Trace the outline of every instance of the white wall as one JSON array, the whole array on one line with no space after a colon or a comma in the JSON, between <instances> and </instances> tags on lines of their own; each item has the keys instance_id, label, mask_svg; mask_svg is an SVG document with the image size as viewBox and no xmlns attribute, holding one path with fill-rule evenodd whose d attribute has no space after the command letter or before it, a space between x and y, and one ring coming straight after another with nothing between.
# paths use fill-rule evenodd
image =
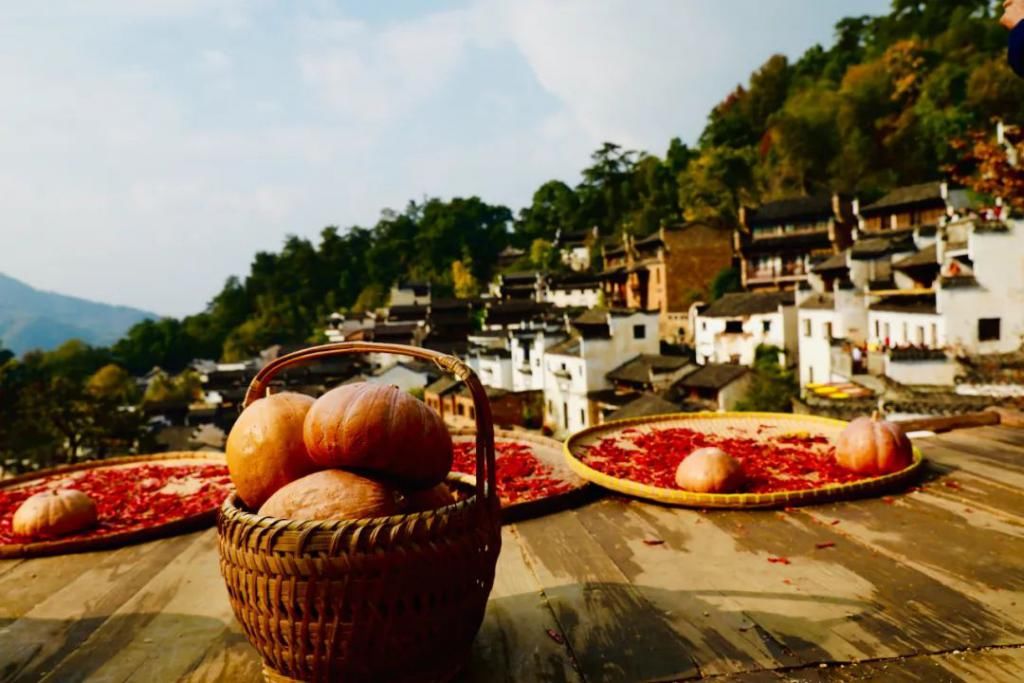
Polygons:
<instances>
[{"instance_id":1,"label":"white wall","mask_svg":"<svg viewBox=\"0 0 1024 683\"><path fill-rule=\"evenodd\" d=\"M511 358L490 356L481 356L476 358L477 364L476 370L483 385L491 387L513 391L512 364Z\"/></svg>"},{"instance_id":2,"label":"white wall","mask_svg":"<svg viewBox=\"0 0 1024 683\"><path fill-rule=\"evenodd\" d=\"M885 375L895 381L908 385L936 385L949 386L953 385L956 372L956 364L948 360L914 360L894 361L886 354L885 361Z\"/></svg>"},{"instance_id":3,"label":"white wall","mask_svg":"<svg viewBox=\"0 0 1024 683\"><path fill-rule=\"evenodd\" d=\"M377 375L366 378L368 382L381 384L394 385L404 391L408 391L414 388L427 386L427 375L396 364Z\"/></svg>"},{"instance_id":4,"label":"white wall","mask_svg":"<svg viewBox=\"0 0 1024 683\"><path fill-rule=\"evenodd\" d=\"M593 308L599 306L600 294L600 287L595 288L579 289L548 289L545 294L545 301L549 302L558 307L574 307Z\"/></svg>"},{"instance_id":5,"label":"white wall","mask_svg":"<svg viewBox=\"0 0 1024 683\"><path fill-rule=\"evenodd\" d=\"M796 337L797 313L795 306L786 306L773 313L752 315L740 318L720 318L700 315L696 317L694 334L697 362L702 365L708 362L729 363L734 355L738 355L740 365L753 365L756 349L759 345L772 345L784 350L787 363L795 362L798 351L798 341ZM725 333L726 323L731 320L742 320L742 333ZM764 325L769 322L769 329L765 332Z\"/></svg>"},{"instance_id":6,"label":"white wall","mask_svg":"<svg viewBox=\"0 0 1024 683\"><path fill-rule=\"evenodd\" d=\"M874 345L883 345L887 336L891 346L912 345L924 344L929 347L941 347L945 345L947 337L944 316L926 313L912 313L889 311L873 311L868 311L868 342Z\"/></svg>"},{"instance_id":7,"label":"white wall","mask_svg":"<svg viewBox=\"0 0 1024 683\"><path fill-rule=\"evenodd\" d=\"M946 337L949 344L962 347L970 353L1002 353L1019 349L1024 335L1024 221L1009 221L1010 233L971 233L968 240L968 252L974 266L974 273L980 288L938 288L936 305L946 321ZM1000 340L982 342L978 338L978 320L984 318L1000 318Z\"/></svg>"},{"instance_id":8,"label":"white wall","mask_svg":"<svg viewBox=\"0 0 1024 683\"><path fill-rule=\"evenodd\" d=\"M834 310L812 309L800 309L798 316L799 368L799 380L801 388L809 383L826 383L832 381L831 354L831 339L826 330L826 326L832 324L832 337L841 337L839 316Z\"/></svg>"},{"instance_id":9,"label":"white wall","mask_svg":"<svg viewBox=\"0 0 1024 683\"><path fill-rule=\"evenodd\" d=\"M590 256L590 249L585 246L577 246L570 249L561 249L561 261L575 271L583 271L589 269L591 261Z\"/></svg>"}]
</instances>

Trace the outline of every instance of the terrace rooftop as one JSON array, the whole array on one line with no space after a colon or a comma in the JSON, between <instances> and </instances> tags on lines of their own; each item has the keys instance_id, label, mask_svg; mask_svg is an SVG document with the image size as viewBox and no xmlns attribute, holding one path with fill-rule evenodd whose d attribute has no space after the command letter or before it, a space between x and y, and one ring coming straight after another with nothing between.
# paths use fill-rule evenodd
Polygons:
<instances>
[{"instance_id":1,"label":"terrace rooftop","mask_svg":"<svg viewBox=\"0 0 1024 683\"><path fill-rule=\"evenodd\" d=\"M705 511L678 509L608 496L573 510L506 526L491 602L461 681L591 681L688 680L723 676L736 681L817 680L1011 681L1024 679L1024 429L991 426L958 430L916 441L930 463L920 489L885 497L775 511ZM232 615L218 567L216 531L209 530L109 551L40 559L0 561L0 673L4 680L260 681L260 662Z\"/></svg>"}]
</instances>

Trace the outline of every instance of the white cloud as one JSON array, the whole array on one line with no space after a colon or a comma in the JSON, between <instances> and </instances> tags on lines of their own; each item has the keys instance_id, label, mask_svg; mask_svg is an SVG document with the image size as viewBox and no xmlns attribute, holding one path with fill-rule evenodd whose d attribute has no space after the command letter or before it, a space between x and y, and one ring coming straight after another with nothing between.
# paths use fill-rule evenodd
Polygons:
<instances>
[{"instance_id":1,"label":"white cloud","mask_svg":"<svg viewBox=\"0 0 1024 683\"><path fill-rule=\"evenodd\" d=\"M206 49L201 54L201 64L203 69L212 74L223 74L231 70L233 63L231 57L221 50L213 49Z\"/></svg>"}]
</instances>

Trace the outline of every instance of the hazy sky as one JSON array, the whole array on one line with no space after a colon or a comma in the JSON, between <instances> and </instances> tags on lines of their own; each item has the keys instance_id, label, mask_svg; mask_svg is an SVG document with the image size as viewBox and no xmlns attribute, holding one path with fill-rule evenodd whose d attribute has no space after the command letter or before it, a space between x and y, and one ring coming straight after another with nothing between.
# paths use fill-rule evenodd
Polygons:
<instances>
[{"instance_id":1,"label":"hazy sky","mask_svg":"<svg viewBox=\"0 0 1024 683\"><path fill-rule=\"evenodd\" d=\"M673 135L693 144L711 107L775 51L796 56L815 42L831 43L833 23L842 16L885 11L889 0L466 0L462 2L293 2L265 0L53 0L43 3L0 1L0 271L41 288L176 315L199 311L230 274L244 274L255 251L278 248L287 233L315 236L324 225L372 224L382 207L402 208L410 198L475 194L518 210L541 182L557 177L574 184L591 151L606 139L661 155Z\"/></svg>"}]
</instances>

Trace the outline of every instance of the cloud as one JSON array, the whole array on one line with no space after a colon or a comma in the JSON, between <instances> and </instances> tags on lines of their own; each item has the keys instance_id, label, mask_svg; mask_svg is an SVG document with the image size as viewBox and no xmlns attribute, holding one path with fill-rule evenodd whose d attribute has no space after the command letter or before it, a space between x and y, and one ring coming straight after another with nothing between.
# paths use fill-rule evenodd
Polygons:
<instances>
[{"instance_id":1,"label":"cloud","mask_svg":"<svg viewBox=\"0 0 1024 683\"><path fill-rule=\"evenodd\" d=\"M201 64L203 69L209 73L214 74L223 74L231 70L233 63L231 57L221 50L213 49L206 49L201 54Z\"/></svg>"}]
</instances>

